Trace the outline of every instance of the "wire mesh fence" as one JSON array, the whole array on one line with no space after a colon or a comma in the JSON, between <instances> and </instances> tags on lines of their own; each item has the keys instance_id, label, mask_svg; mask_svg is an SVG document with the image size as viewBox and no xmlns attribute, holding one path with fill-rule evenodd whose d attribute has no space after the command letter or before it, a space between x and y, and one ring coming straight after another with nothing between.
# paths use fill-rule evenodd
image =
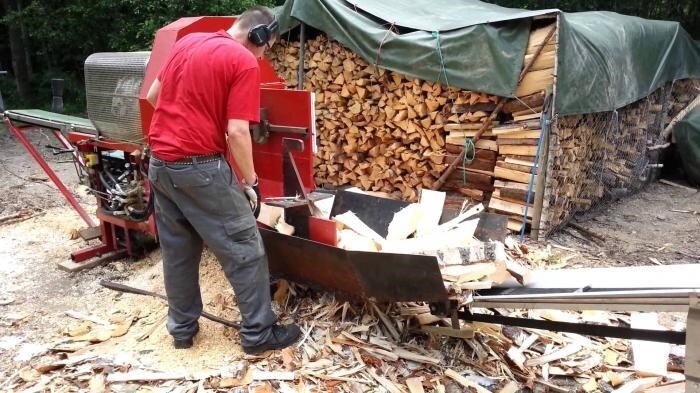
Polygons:
<instances>
[{"instance_id":1,"label":"wire mesh fence","mask_svg":"<svg viewBox=\"0 0 700 393\"><path fill-rule=\"evenodd\" d=\"M573 217L597 211L599 207L624 196L636 193L657 177L661 166L661 153L666 145L663 130L673 117L685 107L697 94L698 81L682 80L666 85L640 100L615 111L559 117L554 120L551 130L541 228L546 235L567 224Z\"/></svg>"}]
</instances>

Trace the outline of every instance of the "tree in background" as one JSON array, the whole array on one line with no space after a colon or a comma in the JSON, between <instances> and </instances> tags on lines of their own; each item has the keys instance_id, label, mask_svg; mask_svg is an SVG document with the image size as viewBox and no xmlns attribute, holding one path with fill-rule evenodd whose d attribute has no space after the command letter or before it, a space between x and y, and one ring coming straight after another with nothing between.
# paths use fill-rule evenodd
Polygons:
<instances>
[{"instance_id":1,"label":"tree in background","mask_svg":"<svg viewBox=\"0 0 700 393\"><path fill-rule=\"evenodd\" d=\"M22 100L28 100L31 88L30 84L31 74L31 58L29 55L28 38L26 34L26 29L22 19L17 15L21 15L23 7L22 2L18 0L2 0L3 10L9 15L3 19L8 19L7 38L8 46L11 53L7 58L12 60L5 66L14 74L18 97Z\"/></svg>"},{"instance_id":2,"label":"tree in background","mask_svg":"<svg viewBox=\"0 0 700 393\"><path fill-rule=\"evenodd\" d=\"M555 8L567 12L596 11L612 11L624 14L637 16L648 19L679 21L688 32L696 39L700 39L700 1L695 0L569 0L486 0L488 2L511 8L524 8L533 10Z\"/></svg>"}]
</instances>

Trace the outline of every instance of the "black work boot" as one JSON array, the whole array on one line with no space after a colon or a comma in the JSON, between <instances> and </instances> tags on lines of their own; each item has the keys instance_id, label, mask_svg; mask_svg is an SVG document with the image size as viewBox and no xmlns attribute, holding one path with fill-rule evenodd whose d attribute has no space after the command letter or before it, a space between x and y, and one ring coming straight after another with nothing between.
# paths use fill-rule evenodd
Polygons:
<instances>
[{"instance_id":1,"label":"black work boot","mask_svg":"<svg viewBox=\"0 0 700 393\"><path fill-rule=\"evenodd\" d=\"M249 355L256 355L269 350L276 350L285 348L297 342L301 336L301 329L295 324L282 325L276 324L271 327L271 336L267 341L257 345L249 346L243 346L244 352Z\"/></svg>"},{"instance_id":2,"label":"black work boot","mask_svg":"<svg viewBox=\"0 0 700 393\"><path fill-rule=\"evenodd\" d=\"M187 338L174 338L173 340L173 344L175 349L187 349L192 347L193 345L193 341L194 337L198 334L199 330L199 325L198 322L195 326L194 332L193 332L192 336L191 336Z\"/></svg>"}]
</instances>

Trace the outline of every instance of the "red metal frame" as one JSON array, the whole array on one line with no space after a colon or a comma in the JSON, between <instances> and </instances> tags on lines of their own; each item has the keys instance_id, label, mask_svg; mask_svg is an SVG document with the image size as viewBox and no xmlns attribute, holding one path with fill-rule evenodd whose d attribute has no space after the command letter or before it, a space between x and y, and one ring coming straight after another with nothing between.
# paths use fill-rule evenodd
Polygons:
<instances>
[{"instance_id":1,"label":"red metal frame","mask_svg":"<svg viewBox=\"0 0 700 393\"><path fill-rule=\"evenodd\" d=\"M37 130L41 128L36 126L17 126L7 117L6 122L7 126L20 141L57 187L59 191L67 200L70 204L78 213L88 226L93 227L97 225L85 210L66 187L32 143L27 138L24 134L25 132ZM66 146L64 138L57 138L65 146L69 149L70 143ZM53 135L60 134L57 130Z\"/></svg>"}]
</instances>

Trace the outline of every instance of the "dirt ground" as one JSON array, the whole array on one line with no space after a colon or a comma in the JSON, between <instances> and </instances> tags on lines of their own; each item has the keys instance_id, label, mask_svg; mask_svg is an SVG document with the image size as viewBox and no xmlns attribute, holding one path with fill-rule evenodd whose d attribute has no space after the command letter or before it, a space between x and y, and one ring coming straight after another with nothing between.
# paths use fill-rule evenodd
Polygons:
<instances>
[{"instance_id":1,"label":"dirt ground","mask_svg":"<svg viewBox=\"0 0 700 393\"><path fill-rule=\"evenodd\" d=\"M159 366L209 369L217 367L238 353L237 338L231 329L204 322L196 349L174 352L166 343L169 339L163 325L165 309L162 301L129 295L122 295L103 288L98 283L100 279L122 281L162 293L159 252L155 251L140 261L121 260L108 265L77 273L68 273L58 269L56 264L69 258L70 252L86 246L83 240L70 240L71 231L85 226L15 137L0 128L0 217L28 209L30 218L0 225L0 385L33 354L45 350L47 345L64 336L65 330L79 322L65 314L70 311L98 315L120 314L136 315L140 331L151 331L150 336L138 341L131 338L109 344L139 348L139 361L155 368ZM605 207L581 224L597 235L596 241L571 228L558 232L545 242L533 247L551 250L540 264L550 268L695 263L700 262L700 193L654 183L643 192ZM205 303L229 319L238 319L229 302L233 295L213 258L207 256L202 275ZM81 193L73 164L60 162L67 157L53 156L48 148L41 149L70 190L76 191L79 201L90 211L94 210L94 199ZM37 134L31 138L37 147L52 142L47 135ZM208 356L196 356L201 352Z\"/></svg>"},{"instance_id":2,"label":"dirt ground","mask_svg":"<svg viewBox=\"0 0 700 393\"><path fill-rule=\"evenodd\" d=\"M569 227L555 233L543 244L558 245L575 250L561 250L558 254L567 254L558 260L552 262L559 267L599 267L676 264L700 262L700 193L660 183L655 183L650 185L642 192L601 207L577 223L593 233L593 237Z\"/></svg>"}]
</instances>

